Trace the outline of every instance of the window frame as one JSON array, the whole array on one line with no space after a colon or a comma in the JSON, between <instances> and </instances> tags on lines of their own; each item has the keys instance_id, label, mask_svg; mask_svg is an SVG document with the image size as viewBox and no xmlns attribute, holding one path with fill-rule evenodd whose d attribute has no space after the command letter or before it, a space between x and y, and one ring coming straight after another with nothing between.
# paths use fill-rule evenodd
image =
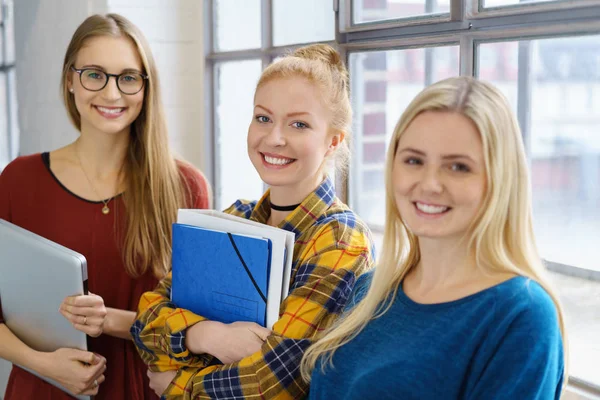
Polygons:
<instances>
[{"instance_id":1,"label":"window frame","mask_svg":"<svg viewBox=\"0 0 600 400\"><path fill-rule=\"evenodd\" d=\"M12 18L12 11L7 0L0 0L0 35L2 44L0 47L1 56L0 69L0 79L5 79L6 97L6 110L7 121L6 119L7 133L8 159L9 162L17 156L16 143L16 133L13 128L14 127L13 114L12 93L13 89L10 77L10 73L16 73L16 61L7 62L8 54L8 39L6 22L8 18ZM0 171L6 166L0 165Z\"/></svg>"}]
</instances>

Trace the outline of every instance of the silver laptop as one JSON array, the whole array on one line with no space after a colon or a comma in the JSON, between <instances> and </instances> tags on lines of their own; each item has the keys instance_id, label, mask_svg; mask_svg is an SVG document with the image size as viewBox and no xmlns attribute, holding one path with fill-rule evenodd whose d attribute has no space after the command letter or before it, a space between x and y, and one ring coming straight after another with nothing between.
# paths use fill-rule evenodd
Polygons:
<instances>
[{"instance_id":1,"label":"silver laptop","mask_svg":"<svg viewBox=\"0 0 600 400\"><path fill-rule=\"evenodd\" d=\"M86 335L73 327L68 320L59 313L59 306L67 296L82 294L87 294L87 263L84 256L4 220L0 219L0 299L5 323L16 336L33 349L40 351L50 352L60 348L75 348L87 351ZM39 377L45 380L72 395L58 384L44 377ZM79 399L90 400L89 396L72 396Z\"/></svg>"}]
</instances>

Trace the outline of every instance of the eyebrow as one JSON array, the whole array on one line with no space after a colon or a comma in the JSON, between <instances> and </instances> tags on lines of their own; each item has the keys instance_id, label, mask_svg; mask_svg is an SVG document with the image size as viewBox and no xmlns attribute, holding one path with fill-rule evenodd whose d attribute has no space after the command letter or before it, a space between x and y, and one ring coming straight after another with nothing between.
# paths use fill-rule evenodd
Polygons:
<instances>
[{"instance_id":1,"label":"eyebrow","mask_svg":"<svg viewBox=\"0 0 600 400\"><path fill-rule=\"evenodd\" d=\"M98 69L104 71L106 71L107 70L103 67L99 65L93 64L88 64L90 65L85 65L79 69L82 69L91 68ZM126 68L122 70L121 73L129 72L133 72L141 74L143 74L144 73L135 68Z\"/></svg>"},{"instance_id":2,"label":"eyebrow","mask_svg":"<svg viewBox=\"0 0 600 400\"><path fill-rule=\"evenodd\" d=\"M287 117L291 117L303 115L312 115L308 112L293 112L287 114ZM273 114L273 112L267 108L261 105L256 105L255 108L261 108L271 114Z\"/></svg>"},{"instance_id":3,"label":"eyebrow","mask_svg":"<svg viewBox=\"0 0 600 400\"><path fill-rule=\"evenodd\" d=\"M442 156L442 159L447 160L451 160L464 159L469 160L474 163L476 163L474 159L468 155L464 154L447 154ZM408 152L412 153L417 154L424 157L426 156L426 153L420 150L413 148L407 147L409 148L404 148L399 151L398 154L400 154L404 152Z\"/></svg>"}]
</instances>

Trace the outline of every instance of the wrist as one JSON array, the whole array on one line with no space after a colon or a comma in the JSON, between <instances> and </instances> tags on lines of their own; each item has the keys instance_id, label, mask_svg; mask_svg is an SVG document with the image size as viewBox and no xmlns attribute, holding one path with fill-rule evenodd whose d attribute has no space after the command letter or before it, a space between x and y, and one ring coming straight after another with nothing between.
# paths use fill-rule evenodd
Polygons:
<instances>
[{"instance_id":1,"label":"wrist","mask_svg":"<svg viewBox=\"0 0 600 400\"><path fill-rule=\"evenodd\" d=\"M225 325L216 321L204 321L199 322L187 329L186 335L185 344L189 351L194 354L211 354L212 345L214 342L213 338L220 335L218 333Z\"/></svg>"},{"instance_id":2,"label":"wrist","mask_svg":"<svg viewBox=\"0 0 600 400\"><path fill-rule=\"evenodd\" d=\"M55 370L56 366L52 361L52 353L48 352L32 351L31 355L28 357L31 361L28 367L29 368L41 375L50 378L54 375L51 373Z\"/></svg>"}]
</instances>

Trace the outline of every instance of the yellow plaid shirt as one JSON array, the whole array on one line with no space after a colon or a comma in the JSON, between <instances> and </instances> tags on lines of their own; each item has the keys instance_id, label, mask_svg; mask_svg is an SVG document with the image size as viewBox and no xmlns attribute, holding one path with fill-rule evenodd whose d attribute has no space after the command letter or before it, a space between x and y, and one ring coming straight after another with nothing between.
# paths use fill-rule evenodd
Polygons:
<instances>
[{"instance_id":1,"label":"yellow plaid shirt","mask_svg":"<svg viewBox=\"0 0 600 400\"><path fill-rule=\"evenodd\" d=\"M205 319L189 311L178 308L170 301L171 275L165 278L154 292L146 292L140 300L138 314L131 332L140 355L152 371L178 370L177 374L163 395L163 399L295 399L306 397L308 390L300 375L299 366L304 352L316 334L329 327L344 308L358 276L372 267L374 251L371 235L366 225L345 205L335 195L332 182L328 178L297 207L278 227L295 233L295 241L290 292L280 307L280 318L273 327L273 331L262 347L261 351L238 362L224 365L214 365L217 360L208 354L194 355L185 348L185 329ZM224 212L266 224L270 214L269 191L257 202L238 201Z\"/></svg>"}]
</instances>

